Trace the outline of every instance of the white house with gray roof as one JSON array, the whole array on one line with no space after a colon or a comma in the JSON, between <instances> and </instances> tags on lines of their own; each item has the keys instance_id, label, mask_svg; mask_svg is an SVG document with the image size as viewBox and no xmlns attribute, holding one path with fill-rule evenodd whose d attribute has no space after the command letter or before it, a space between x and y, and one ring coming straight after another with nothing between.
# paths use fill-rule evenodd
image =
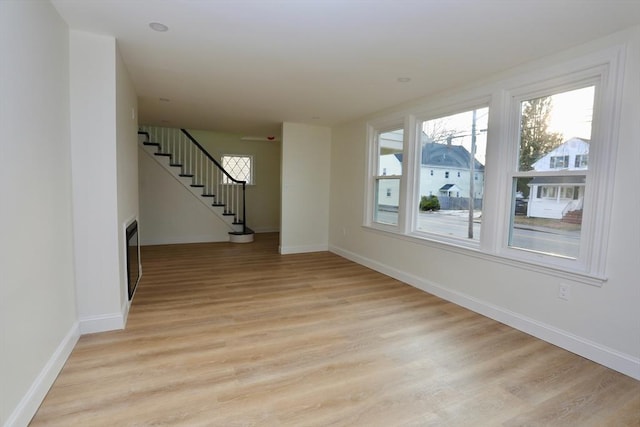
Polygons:
<instances>
[{"instance_id":1,"label":"white house with gray roof","mask_svg":"<svg viewBox=\"0 0 640 427\"><path fill-rule=\"evenodd\" d=\"M470 180L474 179L474 198L479 199L483 198L484 180L484 165L474 158L473 175L471 165L469 152L464 146L432 142L423 142L420 171L420 197L434 195L440 198L468 198L470 194ZM399 198L399 180L382 180L378 190L378 204L384 206L397 207ZM380 156L380 169L383 175L393 176L402 174L402 154L390 154Z\"/></svg>"},{"instance_id":2,"label":"white house with gray roof","mask_svg":"<svg viewBox=\"0 0 640 427\"><path fill-rule=\"evenodd\" d=\"M528 185L530 189L527 211L527 216L554 219L562 219L568 217L574 217L576 222L581 219L581 213L583 204L586 174L588 168L589 141L578 138L571 138L532 164L533 170L537 172L559 172L557 176L546 174L533 178ZM585 174L564 174L568 171L584 171Z\"/></svg>"},{"instance_id":3,"label":"white house with gray roof","mask_svg":"<svg viewBox=\"0 0 640 427\"><path fill-rule=\"evenodd\" d=\"M479 199L483 198L484 182L484 165L475 158L472 166L470 152L464 146L430 142L425 142L422 147L420 178L420 196L435 195L439 197L470 197L471 180L475 181L473 199Z\"/></svg>"}]
</instances>

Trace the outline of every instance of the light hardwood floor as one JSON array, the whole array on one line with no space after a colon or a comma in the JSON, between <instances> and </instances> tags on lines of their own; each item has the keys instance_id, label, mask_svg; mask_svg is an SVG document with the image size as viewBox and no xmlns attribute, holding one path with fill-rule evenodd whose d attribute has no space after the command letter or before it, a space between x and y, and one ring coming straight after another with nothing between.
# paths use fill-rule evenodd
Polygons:
<instances>
[{"instance_id":1,"label":"light hardwood floor","mask_svg":"<svg viewBox=\"0 0 640 427\"><path fill-rule=\"evenodd\" d=\"M142 253L144 273L131 309L126 330L82 336L64 368L32 422L33 426L526 426L640 426L640 382L537 339L327 252L279 256L277 234L258 234L255 243L242 245L222 243L144 247Z\"/></svg>"}]
</instances>

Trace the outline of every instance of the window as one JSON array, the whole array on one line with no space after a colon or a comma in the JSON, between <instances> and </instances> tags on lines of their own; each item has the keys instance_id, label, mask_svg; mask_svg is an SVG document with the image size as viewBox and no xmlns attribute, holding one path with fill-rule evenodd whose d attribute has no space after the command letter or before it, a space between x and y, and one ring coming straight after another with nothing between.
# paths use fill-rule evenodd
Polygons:
<instances>
[{"instance_id":1,"label":"window","mask_svg":"<svg viewBox=\"0 0 640 427\"><path fill-rule=\"evenodd\" d=\"M245 182L250 185L254 184L253 179L253 160L252 156L244 155L223 155L221 158L222 162L222 166L234 179ZM224 174L223 179L223 184L230 184L232 181Z\"/></svg>"},{"instance_id":2,"label":"window","mask_svg":"<svg viewBox=\"0 0 640 427\"><path fill-rule=\"evenodd\" d=\"M541 198L550 199L556 199L556 194L557 187L553 186L541 186L540 188Z\"/></svg>"},{"instance_id":3,"label":"window","mask_svg":"<svg viewBox=\"0 0 640 427\"><path fill-rule=\"evenodd\" d=\"M416 213L415 230L421 233L431 233L448 237L478 241L480 236L483 190L482 185L476 181L479 174L484 172L483 161L478 160L485 158L486 134L489 111L488 107L464 111L438 118L426 120L419 124L421 153L420 154L419 195L420 203ZM430 173L429 177L421 171L431 166L437 166L457 169L456 173L460 180L456 180L454 184L449 181L450 171L444 171L444 179L435 179ZM427 195L439 194L439 208L434 210L428 202Z\"/></svg>"},{"instance_id":4,"label":"window","mask_svg":"<svg viewBox=\"0 0 640 427\"><path fill-rule=\"evenodd\" d=\"M373 221L381 224L394 225L398 225L399 198L403 164L404 131L402 128L383 132L376 133L376 163L374 180L375 210L373 217Z\"/></svg>"},{"instance_id":5,"label":"window","mask_svg":"<svg viewBox=\"0 0 640 427\"><path fill-rule=\"evenodd\" d=\"M560 187L560 198L565 199L573 199L574 197L574 187L566 187L562 186L564 187Z\"/></svg>"},{"instance_id":6,"label":"window","mask_svg":"<svg viewBox=\"0 0 640 427\"><path fill-rule=\"evenodd\" d=\"M553 91L543 96L527 97L519 101L519 114L520 132L518 138L518 157L517 172L513 174L513 205L509 235L509 247L536 252L547 255L575 259L579 258L586 179L586 164L577 172L575 167L570 167L569 156L588 155L591 140L595 86L589 85L578 89ZM521 193L527 202L527 216L516 215L515 193Z\"/></svg>"},{"instance_id":7,"label":"window","mask_svg":"<svg viewBox=\"0 0 640 427\"><path fill-rule=\"evenodd\" d=\"M569 163L569 158L568 154L563 156L551 156L550 159L550 168L553 169L558 169L567 168Z\"/></svg>"},{"instance_id":8,"label":"window","mask_svg":"<svg viewBox=\"0 0 640 427\"><path fill-rule=\"evenodd\" d=\"M536 270L563 278L598 285L603 284L607 257L606 251L612 204L606 202L613 190L619 104L623 78L622 71L623 49L617 47L600 53L455 94L444 98L434 98L421 105L368 123L369 162L367 172L367 199L364 226L378 230L398 234L417 243L463 253L473 251L476 256Z\"/></svg>"},{"instance_id":9,"label":"window","mask_svg":"<svg viewBox=\"0 0 640 427\"><path fill-rule=\"evenodd\" d=\"M587 168L588 160L588 154L577 154L575 157L575 161L574 166L576 169L583 168Z\"/></svg>"}]
</instances>

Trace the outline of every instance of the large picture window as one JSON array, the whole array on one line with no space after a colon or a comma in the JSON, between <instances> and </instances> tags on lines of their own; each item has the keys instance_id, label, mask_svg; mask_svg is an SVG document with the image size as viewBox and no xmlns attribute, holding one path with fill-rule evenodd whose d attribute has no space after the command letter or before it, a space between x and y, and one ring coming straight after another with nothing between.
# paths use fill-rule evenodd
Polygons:
<instances>
[{"instance_id":1,"label":"large picture window","mask_svg":"<svg viewBox=\"0 0 640 427\"><path fill-rule=\"evenodd\" d=\"M482 206L484 190L484 161L486 150L486 137L489 109L485 107L465 111L421 122L418 141L420 148L417 177L419 177L417 197L419 201L415 227L416 231L464 239L479 240L482 214ZM433 174L432 170L445 172Z\"/></svg>"},{"instance_id":2,"label":"large picture window","mask_svg":"<svg viewBox=\"0 0 640 427\"><path fill-rule=\"evenodd\" d=\"M574 259L579 258L587 171L586 162L581 161L589 155L592 131L595 84L576 89L556 91L543 96L529 97L519 101L519 116L520 130L518 138L518 157L517 172L513 174L513 208L510 215L509 247Z\"/></svg>"},{"instance_id":3,"label":"large picture window","mask_svg":"<svg viewBox=\"0 0 640 427\"><path fill-rule=\"evenodd\" d=\"M487 86L486 93L480 87L470 90L467 97L460 93L387 117L381 117L369 124L369 166L367 174L367 201L365 226L452 251L475 251L475 256L499 258L501 262L541 269L546 272L592 284L601 284L604 276L610 207L606 202L613 188L613 168L615 160L618 90L621 79L618 69L618 50L612 49L607 59L602 55L576 61L574 73L567 64Z\"/></svg>"}]
</instances>

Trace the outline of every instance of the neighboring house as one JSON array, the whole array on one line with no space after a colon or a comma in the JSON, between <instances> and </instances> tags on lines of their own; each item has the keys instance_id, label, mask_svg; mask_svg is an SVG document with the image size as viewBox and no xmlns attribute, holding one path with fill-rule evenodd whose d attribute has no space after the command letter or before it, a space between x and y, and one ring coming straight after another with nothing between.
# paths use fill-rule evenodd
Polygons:
<instances>
[{"instance_id":1,"label":"neighboring house","mask_svg":"<svg viewBox=\"0 0 640 427\"><path fill-rule=\"evenodd\" d=\"M378 205L383 209L397 210L399 203L399 191L400 179L384 179L379 181L380 183L378 189ZM382 176L400 176L402 173L402 154L386 154L379 157L379 166Z\"/></svg>"},{"instance_id":2,"label":"neighboring house","mask_svg":"<svg viewBox=\"0 0 640 427\"><path fill-rule=\"evenodd\" d=\"M82 334L122 328L128 309L124 243L124 225L138 214L137 96L113 36L71 29L49 1L0 1L0 45L4 61L0 71L2 114L2 157L8 160L3 168L0 246L2 279L0 287L0 426L27 425ZM481 254L479 250L457 247L453 250L417 239L393 238L362 226L363 205L368 195L363 193L363 170L366 136L365 119L355 119L332 127L284 122L281 149L281 244L293 253L329 250L459 304L640 379L636 266L638 259L637 199L620 190L610 195L611 219L602 258L607 265L605 279ZM640 29L636 27L567 51L548 51L554 54L519 69L543 78L549 70L565 70L567 64L584 64L583 55L601 57L613 49L619 59L620 90L619 109L611 112L612 136L621 139L616 155L615 186L638 182L637 153L638 82ZM555 290L561 281L571 287L571 301L559 301ZM518 39L522 29L495 28L500 37ZM448 56L475 54L463 44ZM388 109L395 115L405 110L404 105ZM597 28L585 25L584 31L599 35ZM566 165L575 165L576 157L569 156ZM450 181L434 185L436 192ZM604 23L613 18L603 14L600 18ZM474 83L460 78L458 85ZM147 79L156 78L151 67ZM469 79L479 73L469 69ZM470 92L476 100L479 88ZM584 371L576 370L577 382ZM477 55L482 70L483 56ZM543 184L540 177L532 186Z\"/></svg>"},{"instance_id":3,"label":"neighboring house","mask_svg":"<svg viewBox=\"0 0 640 427\"><path fill-rule=\"evenodd\" d=\"M426 196L435 195L439 197L468 198L470 194L471 167L469 151L462 146L431 142L425 142L423 145L420 172L420 196ZM382 180L378 190L378 205L398 207L399 195L399 180ZM402 154L389 154L380 156L379 166L383 176L402 175ZM474 187L474 198L479 199L483 198L484 178L484 165L475 159L473 171Z\"/></svg>"},{"instance_id":4,"label":"neighboring house","mask_svg":"<svg viewBox=\"0 0 640 427\"><path fill-rule=\"evenodd\" d=\"M528 185L530 189L527 216L555 219L562 219L568 216L575 216L582 211L586 175L566 175L550 176L546 174L543 176L539 176L532 179ZM532 164L534 172L547 172L586 171L588 167L589 141L578 138L571 138Z\"/></svg>"},{"instance_id":5,"label":"neighboring house","mask_svg":"<svg viewBox=\"0 0 640 427\"><path fill-rule=\"evenodd\" d=\"M471 156L468 150L463 146L430 142L423 142L420 175L420 196L435 195L439 197L461 197L468 198L470 194L471 170ZM484 165L474 158L473 168L474 198L479 199L483 198L484 178Z\"/></svg>"}]
</instances>

